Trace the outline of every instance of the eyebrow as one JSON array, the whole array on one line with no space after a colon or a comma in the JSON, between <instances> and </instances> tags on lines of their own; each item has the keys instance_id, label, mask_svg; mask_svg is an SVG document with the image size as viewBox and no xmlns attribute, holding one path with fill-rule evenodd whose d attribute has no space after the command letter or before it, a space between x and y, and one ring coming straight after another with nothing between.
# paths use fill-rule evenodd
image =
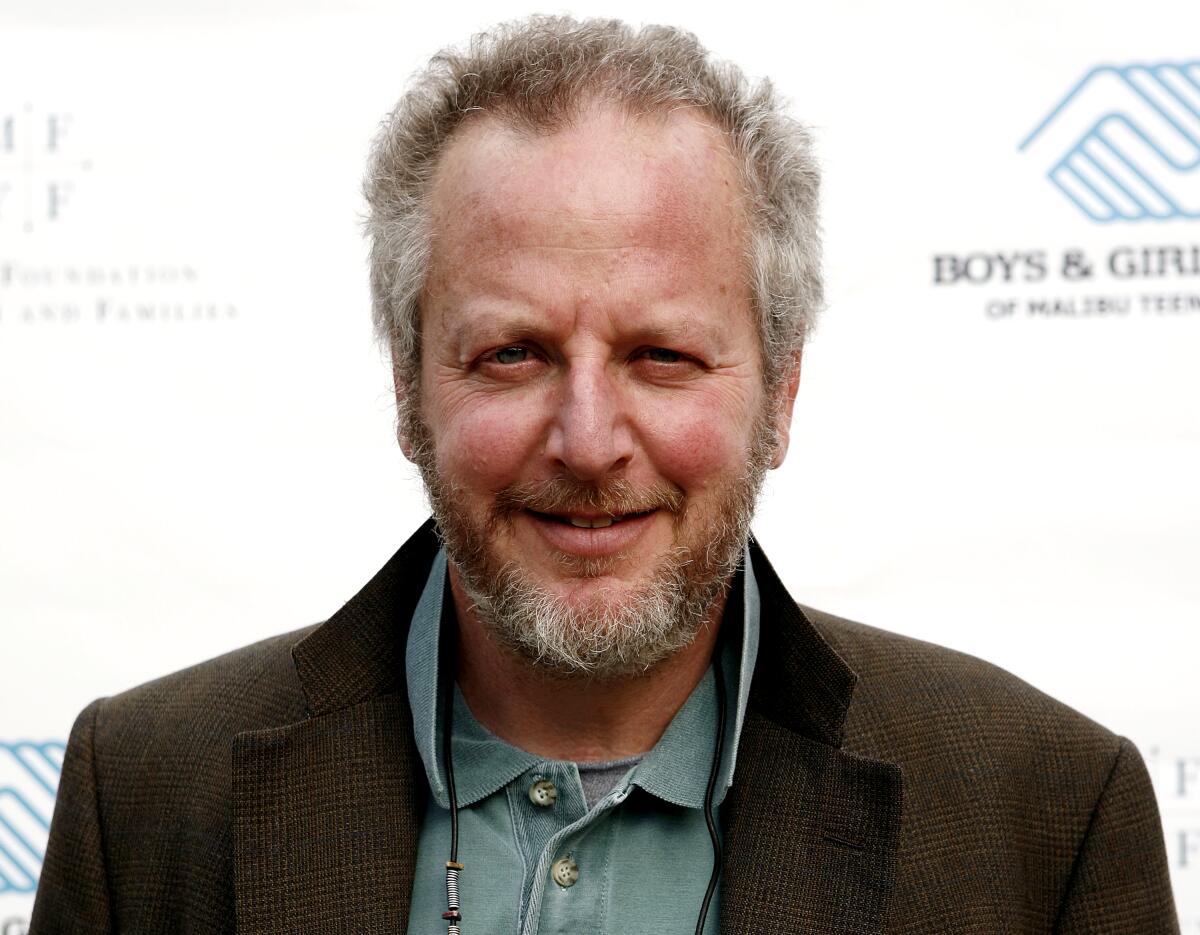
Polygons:
<instances>
[{"instance_id":1,"label":"eyebrow","mask_svg":"<svg viewBox=\"0 0 1200 935\"><path fill-rule=\"evenodd\" d=\"M452 344L461 353L465 344L477 342L482 334L488 341L499 344L524 340L557 340L556 329L543 317L527 311L521 311L502 315L507 320L496 322L500 314L463 315L450 329ZM697 341L722 347L719 328L705 327L689 316L665 321L649 321L630 327L626 334L639 341L667 343Z\"/></svg>"},{"instance_id":2,"label":"eyebrow","mask_svg":"<svg viewBox=\"0 0 1200 935\"><path fill-rule=\"evenodd\" d=\"M544 318L540 318L528 313L504 314L501 322L495 321L502 315L485 313L475 315L470 314L455 316L459 319L450 329L450 334L454 347L460 348L469 341L475 341L481 333L486 335L489 341L503 342L547 335L550 329Z\"/></svg>"}]
</instances>

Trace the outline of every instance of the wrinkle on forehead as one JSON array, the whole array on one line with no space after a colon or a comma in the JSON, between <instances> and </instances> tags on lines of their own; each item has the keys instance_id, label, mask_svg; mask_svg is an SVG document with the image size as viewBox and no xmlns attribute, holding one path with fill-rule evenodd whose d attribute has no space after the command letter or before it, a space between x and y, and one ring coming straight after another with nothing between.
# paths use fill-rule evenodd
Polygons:
<instances>
[{"instance_id":1,"label":"wrinkle on forehead","mask_svg":"<svg viewBox=\"0 0 1200 935\"><path fill-rule=\"evenodd\" d=\"M730 244L743 244L745 208L738 168L721 130L690 108L648 118L630 115L610 106L592 108L570 126L539 136L510 127L499 117L485 115L461 127L444 155L433 188L435 260L479 262L487 256L488 245L549 250L641 250L729 253Z\"/></svg>"}]
</instances>

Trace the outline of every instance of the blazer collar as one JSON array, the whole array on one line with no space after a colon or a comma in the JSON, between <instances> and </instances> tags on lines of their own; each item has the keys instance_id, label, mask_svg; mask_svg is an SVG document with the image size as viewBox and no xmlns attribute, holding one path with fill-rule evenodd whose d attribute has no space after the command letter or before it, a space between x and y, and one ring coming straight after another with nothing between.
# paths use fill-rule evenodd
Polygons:
<instances>
[{"instance_id":1,"label":"blazer collar","mask_svg":"<svg viewBox=\"0 0 1200 935\"><path fill-rule=\"evenodd\" d=\"M806 617L788 592L756 540L750 539L750 553L760 593L762 621L758 665L752 684L751 707L789 731L834 748L841 747L844 726L857 677Z\"/></svg>"},{"instance_id":2,"label":"blazer collar","mask_svg":"<svg viewBox=\"0 0 1200 935\"><path fill-rule=\"evenodd\" d=\"M864 935L885 932L896 865L902 802L902 777L897 765L861 757L841 749L856 676L794 602L756 542L750 543L762 603L759 660L751 688L751 710L743 730L743 751L730 793L720 813L725 834L721 912L721 935L750 935L761 931L766 917L776 929L827 935Z\"/></svg>"},{"instance_id":3,"label":"blazer collar","mask_svg":"<svg viewBox=\"0 0 1200 935\"><path fill-rule=\"evenodd\" d=\"M292 655L311 715L320 716L387 693L404 693L404 654L408 627L439 545L433 520L429 518L371 580L333 616L293 647Z\"/></svg>"}]
</instances>

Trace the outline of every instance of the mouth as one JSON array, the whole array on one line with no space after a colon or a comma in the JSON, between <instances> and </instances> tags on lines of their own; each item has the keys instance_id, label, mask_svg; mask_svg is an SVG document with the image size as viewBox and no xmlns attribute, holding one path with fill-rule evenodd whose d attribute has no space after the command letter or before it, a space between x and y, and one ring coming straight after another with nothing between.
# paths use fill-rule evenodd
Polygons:
<instances>
[{"instance_id":1,"label":"mouth","mask_svg":"<svg viewBox=\"0 0 1200 935\"><path fill-rule=\"evenodd\" d=\"M657 527L656 519L663 511L659 509L613 514L589 509L560 512L543 512L526 508L521 512L543 546L548 546L554 554L588 558L601 558L617 556L632 549Z\"/></svg>"},{"instance_id":2,"label":"mouth","mask_svg":"<svg viewBox=\"0 0 1200 935\"><path fill-rule=\"evenodd\" d=\"M649 510L619 514L545 513L533 510L527 511L538 519L549 522L553 522L578 528L591 529L607 528L629 520L648 516L656 510Z\"/></svg>"}]
</instances>

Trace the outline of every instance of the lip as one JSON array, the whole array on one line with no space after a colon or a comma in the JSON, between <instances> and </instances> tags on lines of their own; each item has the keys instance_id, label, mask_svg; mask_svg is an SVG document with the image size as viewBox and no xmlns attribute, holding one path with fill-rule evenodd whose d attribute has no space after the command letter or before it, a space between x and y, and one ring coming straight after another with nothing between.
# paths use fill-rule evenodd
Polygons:
<instances>
[{"instance_id":1,"label":"lip","mask_svg":"<svg viewBox=\"0 0 1200 935\"><path fill-rule=\"evenodd\" d=\"M610 526L599 528L578 527L547 518L526 509L521 515L553 549L573 555L587 558L611 556L630 548L649 528L660 511L656 510L643 514L629 517Z\"/></svg>"}]
</instances>

